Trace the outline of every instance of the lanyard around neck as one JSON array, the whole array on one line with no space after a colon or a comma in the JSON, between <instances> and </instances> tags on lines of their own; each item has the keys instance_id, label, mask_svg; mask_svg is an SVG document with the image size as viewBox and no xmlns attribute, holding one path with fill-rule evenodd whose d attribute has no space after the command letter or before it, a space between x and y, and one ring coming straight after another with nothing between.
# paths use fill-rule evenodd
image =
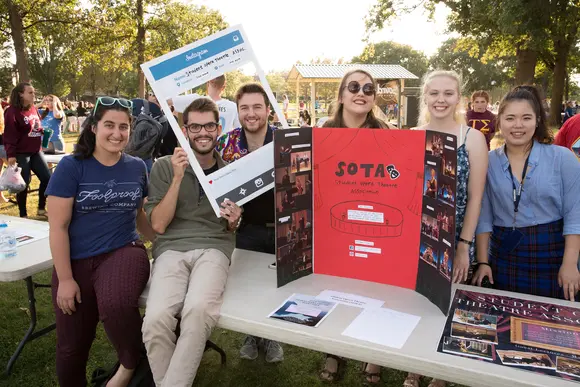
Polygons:
<instances>
[{"instance_id":1,"label":"lanyard around neck","mask_svg":"<svg viewBox=\"0 0 580 387\"><path fill-rule=\"evenodd\" d=\"M531 154L531 149L525 161L522 172L521 181L518 189L514 182L514 176L512 172L511 164L508 165L508 170L510 174L513 191L514 213L514 228L516 221L516 214L518 213L520 200L521 200L522 192L528 167L529 161ZM509 163L509 158L507 162ZM533 148L533 142L532 145Z\"/></svg>"}]
</instances>

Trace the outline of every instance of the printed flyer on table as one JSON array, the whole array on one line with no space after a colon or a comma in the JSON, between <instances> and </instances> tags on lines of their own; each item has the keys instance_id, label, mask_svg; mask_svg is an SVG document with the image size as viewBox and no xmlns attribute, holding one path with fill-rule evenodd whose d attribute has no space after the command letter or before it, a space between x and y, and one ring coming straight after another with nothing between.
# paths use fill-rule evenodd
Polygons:
<instances>
[{"instance_id":1,"label":"printed flyer on table","mask_svg":"<svg viewBox=\"0 0 580 387\"><path fill-rule=\"evenodd\" d=\"M437 351L457 356L468 357L501 365L563 378L580 383L580 309L531 301L523 299L461 290L457 290L439 346Z\"/></svg>"}]
</instances>

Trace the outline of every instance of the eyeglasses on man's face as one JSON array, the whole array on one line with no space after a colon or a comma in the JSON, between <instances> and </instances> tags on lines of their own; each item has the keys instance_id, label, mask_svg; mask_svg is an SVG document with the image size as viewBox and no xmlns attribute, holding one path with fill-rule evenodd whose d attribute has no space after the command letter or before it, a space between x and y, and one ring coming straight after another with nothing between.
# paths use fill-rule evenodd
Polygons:
<instances>
[{"instance_id":1,"label":"eyeglasses on man's face","mask_svg":"<svg viewBox=\"0 0 580 387\"><path fill-rule=\"evenodd\" d=\"M206 130L208 132L212 132L216 131L219 125L219 123L215 122L207 122L209 123L202 124L196 123L192 123L184 126L188 132L193 134L195 133L199 133L202 129L202 128Z\"/></svg>"}]
</instances>

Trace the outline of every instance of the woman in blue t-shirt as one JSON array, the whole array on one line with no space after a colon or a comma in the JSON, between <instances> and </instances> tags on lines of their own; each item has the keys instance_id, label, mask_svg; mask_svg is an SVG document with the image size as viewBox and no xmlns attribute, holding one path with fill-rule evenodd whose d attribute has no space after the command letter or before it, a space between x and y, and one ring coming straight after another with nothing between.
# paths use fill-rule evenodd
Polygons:
<instances>
[{"instance_id":1,"label":"woman in blue t-shirt","mask_svg":"<svg viewBox=\"0 0 580 387\"><path fill-rule=\"evenodd\" d=\"M142 205L147 193L148 178L144 161L122 153L128 140L131 123L131 103L127 100L101 96L97 101L88 126L79 137L75 153L62 159L55 171L46 192L50 209L50 244L54 265L52 280L52 297L56 315L57 345L57 374L60 386L86 386L86 364L98 321L102 321L106 332L117 352L121 366L110 382L116 386L127 386L139 361L142 342L141 329L142 322L138 307L138 299L149 279L150 267L146 250L137 233L137 229L148 239L153 240L154 234L147 221Z\"/></svg>"},{"instance_id":2,"label":"woman in blue t-shirt","mask_svg":"<svg viewBox=\"0 0 580 387\"><path fill-rule=\"evenodd\" d=\"M61 127L62 121L65 117L63 106L59 98L55 95L49 94L44 97L42 104L42 108L40 111L43 129L51 129L53 132L49 142L49 150L64 152L64 140L62 134Z\"/></svg>"}]
</instances>

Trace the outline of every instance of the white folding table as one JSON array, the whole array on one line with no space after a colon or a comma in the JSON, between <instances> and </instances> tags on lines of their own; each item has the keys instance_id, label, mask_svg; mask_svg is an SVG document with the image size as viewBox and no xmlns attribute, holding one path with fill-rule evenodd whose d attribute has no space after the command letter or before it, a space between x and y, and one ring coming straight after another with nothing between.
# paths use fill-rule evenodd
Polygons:
<instances>
[{"instance_id":1,"label":"white folding table","mask_svg":"<svg viewBox=\"0 0 580 387\"><path fill-rule=\"evenodd\" d=\"M296 346L424 375L476 387L503 386L509 387L532 386L571 387L579 384L559 378L437 352L437 346L442 334L446 318L438 308L417 292L407 289L370 282L323 275L309 275L279 288L276 287L276 271L268 268L274 259L271 255L240 250L236 250L233 256L218 327L286 343ZM401 350L351 338L341 334L360 312L359 308L340 305L316 328L286 322L266 317L295 292L315 296L327 289L360 295L385 301L384 307L419 316L421 320ZM540 302L548 302L561 305L578 306L568 301L522 295L518 297ZM482 292L513 296L513 293L467 286L458 287Z\"/></svg>"},{"instance_id":2,"label":"white folding table","mask_svg":"<svg viewBox=\"0 0 580 387\"><path fill-rule=\"evenodd\" d=\"M43 238L25 245L18 248L18 255L12 258L0 260L0 282L12 282L22 280L26 281L30 316L30 324L28 329L8 363L5 371L5 375L9 375L15 362L27 343L51 331L55 328L55 323L36 331L37 318L36 305L36 301L34 295L36 288L50 288L50 284L38 284L32 280L32 276L52 267L52 261L48 238ZM31 229L42 230L48 232L48 223L46 222L20 218L3 215L0 215L0 221L7 222L10 227L22 227Z\"/></svg>"},{"instance_id":3,"label":"white folding table","mask_svg":"<svg viewBox=\"0 0 580 387\"><path fill-rule=\"evenodd\" d=\"M423 296L411 290L371 282L321 275L309 275L280 288L276 288L276 271L268 268L275 258L271 255L236 249L233 256L218 327L278 341L296 346L388 367L421 374L475 387L502 386L509 387L532 386L571 387L579 384L563 379L475 360L439 353L436 350L447 318ZM293 293L316 295L327 289L360 295L385 301L385 307L402 312L420 316L421 320L401 350L351 338L341 334L359 313L360 309L339 304L317 329L266 317ZM0 261L0 282L25 280L27 284L31 322L28 330L8 364L6 374L10 371L19 354L26 343L54 329L54 324L35 332L36 314L34 288L51 286L35 284L31 276L52 267L48 238L20 247L17 259ZM575 307L573 302L523 295L517 297L535 301ZM47 223L4 216L0 216L0 221L8 219L23 222L32 227L48 227ZM466 289L508 296L514 294L495 290L465 286L457 286ZM148 287L140 298L140 304L144 307L147 296Z\"/></svg>"}]
</instances>

